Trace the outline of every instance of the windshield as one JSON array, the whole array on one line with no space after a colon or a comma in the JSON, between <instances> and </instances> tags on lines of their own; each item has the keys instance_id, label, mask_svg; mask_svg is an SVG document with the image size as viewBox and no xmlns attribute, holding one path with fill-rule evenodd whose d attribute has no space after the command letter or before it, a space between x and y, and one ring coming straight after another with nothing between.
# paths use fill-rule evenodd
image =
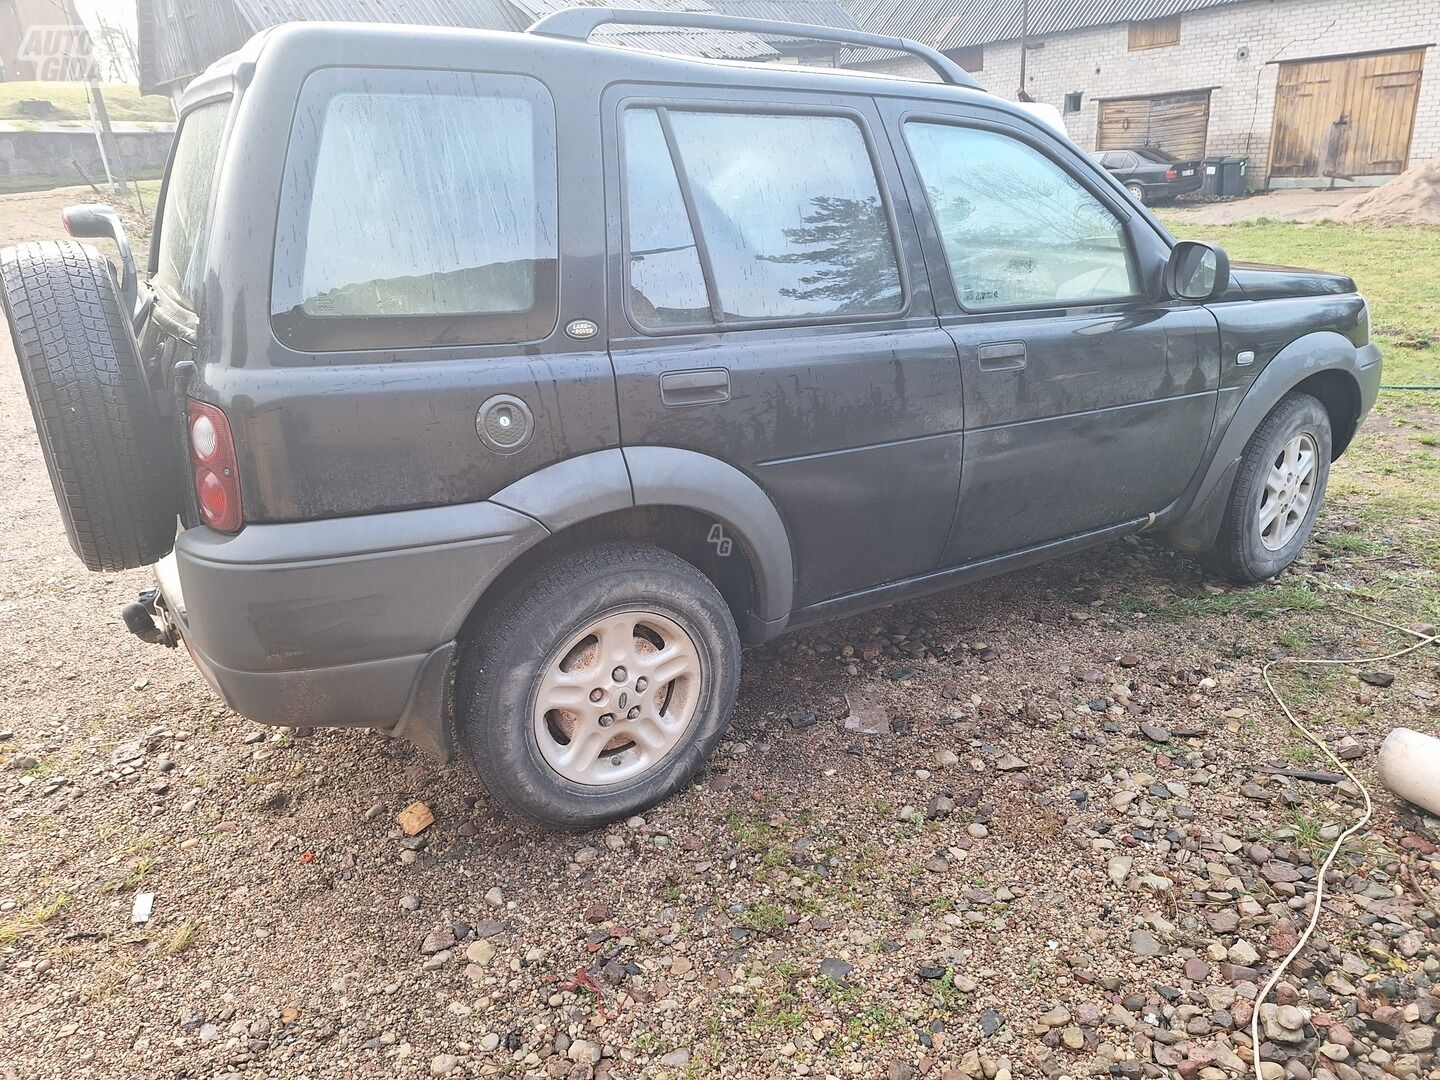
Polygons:
<instances>
[{"instance_id":1,"label":"windshield","mask_svg":"<svg viewBox=\"0 0 1440 1080\"><path fill-rule=\"evenodd\" d=\"M194 306L192 298L198 289L203 259L202 246L210 219L213 182L219 159L219 149L230 104L226 99L203 105L189 113L182 120L175 152L163 197L163 206L158 237L158 259L153 281L163 285L187 306Z\"/></svg>"}]
</instances>

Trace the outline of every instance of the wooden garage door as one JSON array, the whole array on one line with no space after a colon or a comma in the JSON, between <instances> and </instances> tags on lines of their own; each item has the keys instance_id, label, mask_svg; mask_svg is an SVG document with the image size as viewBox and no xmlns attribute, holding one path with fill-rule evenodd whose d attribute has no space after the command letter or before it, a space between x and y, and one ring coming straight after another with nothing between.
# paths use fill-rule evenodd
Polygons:
<instances>
[{"instance_id":1,"label":"wooden garage door","mask_svg":"<svg viewBox=\"0 0 1440 1080\"><path fill-rule=\"evenodd\" d=\"M1403 171L1407 163L1425 51L1407 50L1378 54L1281 64L1278 78L1271 158L1271 175L1298 177L1389 175Z\"/></svg>"},{"instance_id":2,"label":"wooden garage door","mask_svg":"<svg viewBox=\"0 0 1440 1080\"><path fill-rule=\"evenodd\" d=\"M1157 148L1183 159L1201 158L1205 153L1210 103L1210 90L1158 96L1107 100L1100 103L1096 149L1121 149L1145 146Z\"/></svg>"}]
</instances>

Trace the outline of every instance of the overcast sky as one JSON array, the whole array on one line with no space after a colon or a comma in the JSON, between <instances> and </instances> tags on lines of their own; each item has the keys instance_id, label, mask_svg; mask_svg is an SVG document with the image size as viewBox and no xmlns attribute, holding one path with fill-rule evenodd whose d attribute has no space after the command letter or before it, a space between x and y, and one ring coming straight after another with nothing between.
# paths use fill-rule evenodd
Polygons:
<instances>
[{"instance_id":1,"label":"overcast sky","mask_svg":"<svg viewBox=\"0 0 1440 1080\"><path fill-rule=\"evenodd\" d=\"M136 13L134 0L72 0L81 17L89 26L93 27L96 14L102 15L111 22L123 24L134 33L136 22Z\"/></svg>"}]
</instances>

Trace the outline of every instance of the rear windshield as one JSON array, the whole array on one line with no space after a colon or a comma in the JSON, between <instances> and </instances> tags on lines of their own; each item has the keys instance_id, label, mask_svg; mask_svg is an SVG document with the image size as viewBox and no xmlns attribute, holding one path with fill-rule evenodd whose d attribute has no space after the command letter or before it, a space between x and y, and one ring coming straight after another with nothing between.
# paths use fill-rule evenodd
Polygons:
<instances>
[{"instance_id":1,"label":"rear windshield","mask_svg":"<svg viewBox=\"0 0 1440 1080\"><path fill-rule=\"evenodd\" d=\"M212 211L213 182L218 164L220 145L230 106L228 99L203 105L187 114L182 121L164 195L158 240L157 266L153 280L162 285L188 306L193 306L192 298L198 291L203 258L203 246Z\"/></svg>"}]
</instances>

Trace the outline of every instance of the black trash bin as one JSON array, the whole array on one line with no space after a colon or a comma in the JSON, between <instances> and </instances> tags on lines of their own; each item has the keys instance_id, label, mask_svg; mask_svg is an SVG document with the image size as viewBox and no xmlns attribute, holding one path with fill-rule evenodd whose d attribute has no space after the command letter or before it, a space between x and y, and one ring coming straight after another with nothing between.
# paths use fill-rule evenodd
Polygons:
<instances>
[{"instance_id":1,"label":"black trash bin","mask_svg":"<svg viewBox=\"0 0 1440 1080\"><path fill-rule=\"evenodd\" d=\"M1247 158L1236 156L1227 156L1222 159L1219 169L1220 187L1218 194L1225 196L1244 196L1247 192L1247 183L1246 179L1248 164Z\"/></svg>"},{"instance_id":2,"label":"black trash bin","mask_svg":"<svg viewBox=\"0 0 1440 1080\"><path fill-rule=\"evenodd\" d=\"M1201 164L1202 185L1200 189L1201 194L1209 196L1219 196L1223 194L1223 170L1226 159L1223 155L1203 158Z\"/></svg>"}]
</instances>

